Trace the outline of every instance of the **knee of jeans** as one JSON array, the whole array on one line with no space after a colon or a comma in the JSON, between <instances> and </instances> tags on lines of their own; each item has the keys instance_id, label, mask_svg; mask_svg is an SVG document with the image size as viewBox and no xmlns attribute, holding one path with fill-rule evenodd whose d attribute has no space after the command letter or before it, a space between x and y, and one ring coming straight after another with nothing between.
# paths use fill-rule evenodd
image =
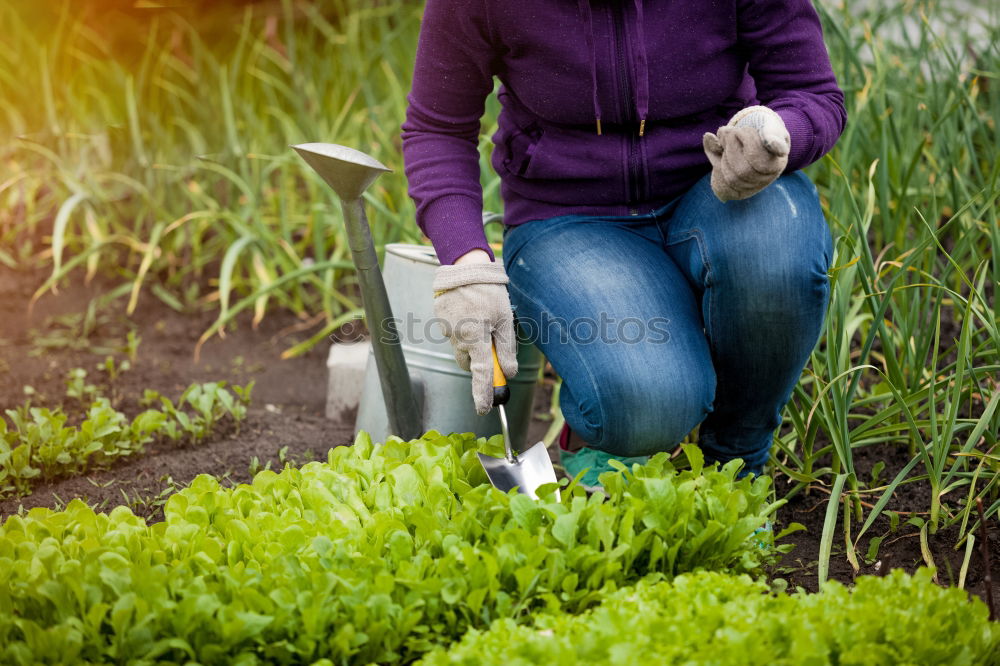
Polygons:
<instances>
[{"instance_id":1,"label":"knee of jeans","mask_svg":"<svg viewBox=\"0 0 1000 666\"><path fill-rule=\"evenodd\" d=\"M789 268L780 284L771 286L771 292L777 294L791 311L801 313L812 313L818 311L824 311L829 299L830 286L828 275L822 267L810 262L794 262Z\"/></svg>"},{"instance_id":2,"label":"knee of jeans","mask_svg":"<svg viewBox=\"0 0 1000 666\"><path fill-rule=\"evenodd\" d=\"M816 308L824 308L829 297L828 254L804 250L800 251L775 253L764 262L752 262L755 267L752 271L745 266L738 272L717 281L726 285L735 300L745 312L782 314L791 315L814 312Z\"/></svg>"},{"instance_id":3,"label":"knee of jeans","mask_svg":"<svg viewBox=\"0 0 1000 666\"><path fill-rule=\"evenodd\" d=\"M652 455L659 452L672 450L711 412L714 399L715 379L713 374L703 377L687 377L681 380L674 377L649 382L641 386L634 383L612 385L604 396L603 412L606 416L598 439L592 443L593 447L613 455L630 456Z\"/></svg>"},{"instance_id":4,"label":"knee of jeans","mask_svg":"<svg viewBox=\"0 0 1000 666\"><path fill-rule=\"evenodd\" d=\"M787 246L793 247L799 243L811 247L818 242L824 244L829 238L829 226L826 221L816 187L802 171L795 171L779 178L749 199L744 199L736 214L756 218L757 228L772 235L781 235L772 239L776 249Z\"/></svg>"}]
</instances>

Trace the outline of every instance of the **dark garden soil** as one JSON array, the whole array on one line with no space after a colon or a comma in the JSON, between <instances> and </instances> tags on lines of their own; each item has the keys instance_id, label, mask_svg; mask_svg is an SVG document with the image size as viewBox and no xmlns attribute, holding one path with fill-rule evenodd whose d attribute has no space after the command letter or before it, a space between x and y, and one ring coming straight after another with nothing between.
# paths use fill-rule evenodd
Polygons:
<instances>
[{"instance_id":1,"label":"dark garden soil","mask_svg":"<svg viewBox=\"0 0 1000 666\"><path fill-rule=\"evenodd\" d=\"M920 528L906 522L915 517L929 520L930 485L922 481L899 486L886 508L855 546L859 570L855 572L847 557L843 520L843 506L838 514L828 577L847 584L859 575L884 575L898 567L910 572L926 564L920 544ZM820 542L830 495L829 488L814 488L809 493L803 492L794 496L778 512L776 532L793 523L804 525L806 530L791 534L780 542L796 544L771 575L787 580L792 588L799 586L814 592L818 587L817 563L819 558ZM955 549L959 533L958 526L953 526L928 535L928 549L937 571L938 582L943 585L957 585L965 554L965 546ZM859 480L868 481L874 465L881 460L886 464L875 487L886 486L910 460L905 450L894 447L870 447L854 451L854 460ZM965 589L985 599L985 569L980 552L981 530L976 530L977 540L966 574ZM993 597L1000 603L1000 524L990 517L988 539L992 576ZM881 494L863 494L864 520ZM786 477L779 475L775 482L779 498L783 489L793 485ZM867 561L866 557L872 537L883 537L881 544ZM851 515L851 537L856 540L862 524ZM894 532L887 511L898 512L899 520ZM955 497L950 497L950 505L953 511L957 504ZM976 522L974 509L969 525Z\"/></svg>"},{"instance_id":2,"label":"dark garden soil","mask_svg":"<svg viewBox=\"0 0 1000 666\"><path fill-rule=\"evenodd\" d=\"M210 314L178 314L145 292L134 315L125 318L122 300L100 310L90 324L82 316L90 299L107 289L74 284L42 297L28 313L30 297L47 275L0 268L0 410L15 408L30 397L34 406L62 406L74 419L79 417L84 405L65 396L65 375L72 367L88 370L87 381L98 385L118 409L131 416L140 411L138 399L147 387L175 399L190 383L201 381L256 382L247 419L238 426L230 423L206 442L179 446L154 442L141 455L117 461L111 468L35 485L31 495L0 500L0 519L37 506L60 508L77 496L102 511L124 504L149 521L161 520L165 498L201 473L214 474L224 486L250 482L252 470L324 459L329 448L352 442L353 423L336 423L324 418L327 344L320 344L299 358L281 360L281 352L315 333L319 324L278 311L270 312L255 331L246 318L204 345L198 362L192 356L197 339L214 319ZM887 508L901 514L895 533L886 514L879 518L856 546L860 570L855 573L845 554L842 514L837 517L829 577L849 584L856 575L883 575L895 567L911 571L924 564L918 528L906 522L913 516L927 517L930 504L929 485L917 483L901 486ZM807 527L781 540L795 545L771 575L814 592L817 588L817 560L830 489L816 487L793 496L778 514L776 532L794 522ZM928 545L942 585L956 585L965 549L956 550L957 528L948 528L928 537ZM887 483L908 460L906 452L895 448L868 448L855 452L859 480L869 481L874 463L886 463L878 484ZM120 362L126 358L125 341L130 329L142 340L132 365L112 382L97 367L110 354ZM529 441L536 441L546 432L550 390L538 391ZM985 571L978 542L967 572L965 589L983 597ZM994 597L1000 600L1000 526L993 520L988 544L992 559ZM885 536L871 563L865 561L871 537ZM776 480L778 497L793 485L780 474ZM336 339L357 337L358 330L346 329ZM879 495L864 495L864 501L873 505ZM861 523L852 520L852 536L856 536Z\"/></svg>"}]
</instances>

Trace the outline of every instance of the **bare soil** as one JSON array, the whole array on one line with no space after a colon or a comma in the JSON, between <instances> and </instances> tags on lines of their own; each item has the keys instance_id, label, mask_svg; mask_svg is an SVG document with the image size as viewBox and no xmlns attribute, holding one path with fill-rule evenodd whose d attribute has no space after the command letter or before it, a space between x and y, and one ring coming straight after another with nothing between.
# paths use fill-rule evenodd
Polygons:
<instances>
[{"instance_id":1,"label":"bare soil","mask_svg":"<svg viewBox=\"0 0 1000 666\"><path fill-rule=\"evenodd\" d=\"M165 498L200 474L212 474L226 486L250 482L253 470L325 459L329 449L353 441L353 423L328 421L324 416L327 344L320 344L301 357L281 360L281 352L314 333L316 326L283 312L270 312L256 330L243 318L221 339L217 337L205 344L196 363L193 353L198 338L213 320L210 314L179 314L145 293L136 312L126 319L122 300L99 311L93 326L81 324L88 302L102 291L101 286L68 285L57 294L43 296L29 313L30 297L47 276L38 272L19 272L0 268L0 410L15 408L30 397L33 405L62 406L73 418L84 406L65 397L65 377L68 370L81 366L118 408L130 416L139 410L138 398L149 387L175 399L191 382L224 380L238 384L256 381L248 417L240 426L230 424L205 443L179 446L153 442L143 454L116 462L111 468L38 484L29 496L0 499L0 519L37 506L60 508L76 496L103 511L123 504L151 522L162 520ZM904 484L887 507L902 516L894 533L887 516L881 516L857 545L860 568L856 573L845 555L842 515L838 517L829 576L849 585L856 575L883 575L896 567L911 571L925 564L917 527L905 523L911 516L927 517L931 492L925 483ZM770 575L786 579L792 587L817 590L819 547L830 492L816 486L791 498L778 514L775 531L795 522L807 527L781 540L795 546ZM928 545L942 585L956 585L965 549L956 550L957 528L948 528L928 537ZM881 479L891 479L907 461L906 451L890 447L860 449L855 455L859 478L867 480L876 461L886 463ZM134 363L111 383L97 367L109 353L121 362L129 329L142 339ZM538 392L529 442L541 438L549 425L545 420L551 394L547 386ZM984 597L985 568L977 545L968 569L964 589ZM988 542L992 560L994 597L1000 599L1000 528L993 519ZM865 563L870 537L885 536L876 557ZM793 485L780 474L775 480L779 498ZM339 332L336 339L354 339L361 330L349 327ZM855 537L860 524L854 521L851 528ZM867 495L864 501L874 503L878 496Z\"/></svg>"},{"instance_id":2,"label":"bare soil","mask_svg":"<svg viewBox=\"0 0 1000 666\"><path fill-rule=\"evenodd\" d=\"M941 529L926 538L932 562L925 561L920 544L920 528L906 522L915 517L928 521L931 494L929 484L917 482L899 486L886 508L899 514L899 521L894 532L887 512L883 512L855 545L859 570L855 572L847 556L842 505L837 517L828 578L847 584L860 575L884 575L897 567L910 572L931 563L936 567L938 583L948 586L956 586L965 555L965 546L955 549L959 536L958 526ZM779 511L776 532L795 522L804 525L806 530L791 534L779 543L794 543L795 547L771 574L787 580L791 587L800 586L810 591L818 590L818 563L821 537L830 496L829 490L815 487L808 494L804 492L793 497ZM869 479L873 466L880 461L886 463L879 486L888 483L910 460L904 449L882 446L856 450L854 459L859 479ZM988 546L991 562L993 597L1000 602L1000 527L992 517L988 522ZM966 574L965 589L985 599L985 569L978 540ZM880 494L863 495L864 521ZM865 561L872 537L884 537L870 561ZM851 537L855 541L862 524L851 515ZM779 498L783 488L792 485L787 478L779 475L776 484ZM975 524L975 511L968 524ZM976 530L977 541L983 532Z\"/></svg>"}]
</instances>

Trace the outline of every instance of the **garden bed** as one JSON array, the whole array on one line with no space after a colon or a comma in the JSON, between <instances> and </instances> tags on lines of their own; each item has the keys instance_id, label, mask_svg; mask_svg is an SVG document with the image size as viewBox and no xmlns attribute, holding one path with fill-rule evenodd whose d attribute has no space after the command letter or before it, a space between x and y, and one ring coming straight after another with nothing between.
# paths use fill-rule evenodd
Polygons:
<instances>
[{"instance_id":1,"label":"garden bed","mask_svg":"<svg viewBox=\"0 0 1000 666\"><path fill-rule=\"evenodd\" d=\"M0 4L0 27L13 41L0 55L0 164L0 371L0 457L0 662L6 663L402 663L631 663L638 658L705 663L990 663L1000 651L1000 624L988 621L988 559L1000 584L1000 312L996 300L1000 239L996 169L1000 25L990 20L969 31L966 2L816 5L849 120L832 151L808 168L834 239L827 321L775 438L773 479L735 480L736 466L703 471L693 436L673 454L604 478L604 496L574 486L536 501L490 488L475 451L500 451L499 441L436 433L380 444L324 417L328 343L362 336L360 295L337 200L288 145L326 140L363 150L391 168L365 195L375 245L421 241L398 148L424 2L237 0L189 10L115 0L90 15L71 3ZM529 442L553 430L555 377L550 371L537 393ZM481 165L487 168L500 105L491 94L481 121ZM483 210L503 210L497 174L483 168Z\"/></svg>"},{"instance_id":2,"label":"garden bed","mask_svg":"<svg viewBox=\"0 0 1000 666\"><path fill-rule=\"evenodd\" d=\"M247 418L240 425L226 424L211 437L195 446L178 446L155 441L142 456L117 461L112 468L37 485L29 496L0 499L0 518L36 506L60 507L76 496L109 512L115 505L129 505L136 514L153 521L162 516L163 491L187 485L198 473L210 473L231 484L249 481L252 460L262 467L281 468L284 459L299 464L325 456L327 448L352 441L351 424L338 424L324 419L326 373L324 352L319 346L301 357L281 361L280 352L311 330L293 330L302 322L277 311L255 330L242 324L223 339L216 338L205 344L199 363L192 358L195 342L211 321L211 316L182 315L156 302L142 301L136 313L127 320L115 306L98 312L96 326L84 337L76 321L82 320L88 299L102 292L100 286L73 285L41 298L28 315L29 298L46 276L38 272L18 272L0 269L0 321L8 322L0 331L0 410L12 409L30 398L33 406L62 407L72 419L80 417L80 404L65 398L65 374L74 367L88 370L87 381L94 382L130 418L140 411L139 398L149 388L175 399L191 382L224 380L234 385L255 382ZM127 354L119 350L131 329L140 339L135 360L111 382L96 367L110 354L121 362ZM51 346L39 346L39 338Z\"/></svg>"},{"instance_id":3,"label":"garden bed","mask_svg":"<svg viewBox=\"0 0 1000 666\"><path fill-rule=\"evenodd\" d=\"M328 448L353 441L353 424L332 422L323 417L326 381L325 344L299 357L281 361L280 352L313 332L289 315L273 312L255 331L243 320L223 339L215 338L205 344L199 363L193 359L194 344L211 321L209 316L182 315L153 301L141 303L136 315L126 320L109 307L86 340L71 347L66 315L82 314L81 305L100 290L75 285L39 299L20 335L7 337L0 351L0 365L6 377L0 386L0 407L7 410L26 401L22 386L32 386L36 405L56 406L65 392L64 376L72 367L93 367L133 327L141 340L134 363L115 380L113 388L121 410L130 415L138 410L138 397L148 387L169 394L180 393L189 382L225 380L235 384L256 381L248 417L238 428L231 425L197 446L152 445L144 455L117 462L109 469L38 484L30 495L0 500L0 518L37 506L60 508L76 496L105 512L123 504L148 521L161 520L165 498L203 472L218 477L225 487L251 481L251 469L280 469L286 461L296 465L325 458ZM884 575L896 567L911 573L924 564L918 528L905 522L912 516L924 516L930 501L927 483L901 486L887 509L901 513L897 531L890 534L890 518L881 515L859 545L860 571L856 574L845 556L842 526L838 520L830 565L830 578L849 584L858 574ZM796 521L807 528L782 540L795 546L771 574L810 591L818 590L817 565L828 494L820 488L794 496L778 513L778 530ZM24 318L31 295L45 277L37 273L0 272L0 317L9 322ZM965 551L955 549L956 527L929 536L928 544L942 584L956 584ZM886 464L881 479L890 478L909 461L902 447L859 448L855 459L860 478L869 478L874 464L880 460ZM540 438L549 424L543 420L551 396L547 386L537 393L530 439ZM983 567L977 550L968 568L965 588L983 597ZM47 349L40 355L27 332L33 328L52 341L62 336L67 345ZM863 561L871 537L885 536L872 563ZM994 527L989 543L995 564L1000 562L1000 531ZM789 483L780 474L776 479L778 498ZM1000 576L994 575L994 596L1000 598ZM343 340L357 335L349 329L337 333Z\"/></svg>"}]
</instances>

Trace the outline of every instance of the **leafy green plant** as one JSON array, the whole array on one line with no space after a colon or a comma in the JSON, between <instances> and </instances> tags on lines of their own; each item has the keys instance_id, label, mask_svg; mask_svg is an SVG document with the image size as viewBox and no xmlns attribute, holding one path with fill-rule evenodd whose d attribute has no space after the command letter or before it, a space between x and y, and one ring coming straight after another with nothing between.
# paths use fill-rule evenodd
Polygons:
<instances>
[{"instance_id":1,"label":"leafy green plant","mask_svg":"<svg viewBox=\"0 0 1000 666\"><path fill-rule=\"evenodd\" d=\"M14 493L25 494L39 480L80 473L95 466L104 466L117 459L141 453L146 444L161 436L174 440L189 438L196 442L210 435L224 416L238 422L245 418L252 385L233 387L236 397L225 388L222 382L191 385L175 405L168 399L148 390L146 396L151 401L159 401L163 409L146 409L129 422L124 414L114 409L107 398L96 396L79 426L66 426L67 415L58 409L30 407L30 403L6 412L10 425L0 417L0 497ZM72 390L86 375L72 372L70 381ZM189 415L184 407L195 411Z\"/></svg>"},{"instance_id":2,"label":"leafy green plant","mask_svg":"<svg viewBox=\"0 0 1000 666\"><path fill-rule=\"evenodd\" d=\"M66 381L66 396L80 401L89 401L95 396L98 390L96 386L86 382L87 372L84 368L74 368L67 372Z\"/></svg>"},{"instance_id":3,"label":"leafy green plant","mask_svg":"<svg viewBox=\"0 0 1000 666\"><path fill-rule=\"evenodd\" d=\"M564 488L559 502L547 490L540 501L498 491L489 484L475 452L487 443L468 434L445 436L433 432L409 443L394 438L377 446L363 433L353 446L331 449L326 462L257 473L252 482L227 489L205 474L166 501L163 523L147 525L123 506L104 516L73 500L62 513L40 508L8 519L0 532L0 660L12 664L60 661L145 660L245 663L307 663L326 657L337 663L405 662L501 617L523 622L536 613L585 610L610 592L655 573L659 579L698 569L755 572L771 553L748 538L775 507L767 503L768 479L735 480L736 467L676 472L663 454L640 466L603 475L608 494L588 496L579 486Z\"/></svg>"},{"instance_id":4,"label":"leafy green plant","mask_svg":"<svg viewBox=\"0 0 1000 666\"><path fill-rule=\"evenodd\" d=\"M97 355L107 355L123 352L133 361L140 341L131 323L119 316L113 316L109 307L117 298L113 291L90 300L83 311L48 317L41 329L30 329L28 333L31 343L28 355L34 357L41 356L55 350L70 350L83 351ZM124 339L110 333L119 331L124 327Z\"/></svg>"},{"instance_id":5,"label":"leafy green plant","mask_svg":"<svg viewBox=\"0 0 1000 666\"><path fill-rule=\"evenodd\" d=\"M488 631L473 630L450 649L439 648L419 663L426 666L453 664L510 666L651 663L678 664L785 665L892 666L899 664L992 664L1000 650L1000 625L988 621L988 608L976 597L970 602L963 591L935 586L927 568L910 577L898 568L885 577L860 576L852 590L836 582L827 583L820 594L785 595L747 577L705 572L681 575L670 582L644 581L610 595L600 606L581 615L541 615L532 624L520 625L508 619L497 620Z\"/></svg>"},{"instance_id":6,"label":"leafy green plant","mask_svg":"<svg viewBox=\"0 0 1000 666\"><path fill-rule=\"evenodd\" d=\"M121 26L138 52L122 53L111 25L96 31L76 10L82 3L0 3L0 31L10 43L0 55L0 159L10 168L0 180L0 209L11 211L11 223L0 225L0 264L43 267L51 276L40 291L56 290L69 277L93 278L104 267L114 267L108 301L127 297L126 311L133 312L140 298L155 298L177 311L214 307L215 318L202 337L220 334L244 312L257 324L274 308L319 315L317 333L285 352L298 355L360 312L356 280L337 205L326 186L286 146L325 137L369 152L397 173L384 176L366 194L376 244L419 240L397 145L420 22L421 3L355 0L256 3L235 16L228 3L205 4L194 17L164 10L146 24ZM930 0L892 3L817 3L830 56L848 108L848 125L833 152L808 168L836 241L826 328L786 411L773 462L774 470L792 480L787 495L830 488L843 473L841 493L851 516L833 515L827 524L848 526L847 554L853 561L902 484L919 483L928 489L929 533L957 525L960 547L979 524L971 508L983 498L988 519L1000 515L1000 390L998 386L1000 251L1000 132L1000 19L996 4ZM499 180L489 163L499 104L493 94L486 101L479 146L485 209L500 212ZM38 338L36 353L85 344L77 330L96 332L94 311ZM889 478L865 482L854 456L862 447L909 460ZM557 414L545 441L553 440L560 425ZM979 7L981 21L969 20L968 6ZM878 497L867 514L861 496Z\"/></svg>"},{"instance_id":7,"label":"leafy green plant","mask_svg":"<svg viewBox=\"0 0 1000 666\"><path fill-rule=\"evenodd\" d=\"M141 402L146 405L159 404L161 409L171 422L164 430L168 437L175 440L188 437L195 441L200 441L212 433L218 420L226 416L232 417L237 423L245 418L247 405L250 400L253 382L244 387L233 387L236 397L225 388L225 382L210 382L190 385L181 396L176 405L168 398L155 391L146 389ZM194 415L188 414L184 407L194 409Z\"/></svg>"},{"instance_id":8,"label":"leafy green plant","mask_svg":"<svg viewBox=\"0 0 1000 666\"><path fill-rule=\"evenodd\" d=\"M255 477L260 472L266 470L270 470L271 466L271 462L269 459L265 465L261 465L259 458L255 454L250 461L248 471L251 478Z\"/></svg>"},{"instance_id":9,"label":"leafy green plant","mask_svg":"<svg viewBox=\"0 0 1000 666\"><path fill-rule=\"evenodd\" d=\"M119 505L125 506L135 513L154 511L164 506L171 495L175 493L182 487L177 484L170 475L165 475L159 479L164 485L162 489L155 495L144 495L138 492L131 496L123 489L119 489L125 501Z\"/></svg>"},{"instance_id":10,"label":"leafy green plant","mask_svg":"<svg viewBox=\"0 0 1000 666\"><path fill-rule=\"evenodd\" d=\"M121 375L123 373L131 369L131 361L127 359L123 360L118 364L114 357L109 355L105 357L104 362L97 367L106 374L109 383L114 384Z\"/></svg>"}]
</instances>

